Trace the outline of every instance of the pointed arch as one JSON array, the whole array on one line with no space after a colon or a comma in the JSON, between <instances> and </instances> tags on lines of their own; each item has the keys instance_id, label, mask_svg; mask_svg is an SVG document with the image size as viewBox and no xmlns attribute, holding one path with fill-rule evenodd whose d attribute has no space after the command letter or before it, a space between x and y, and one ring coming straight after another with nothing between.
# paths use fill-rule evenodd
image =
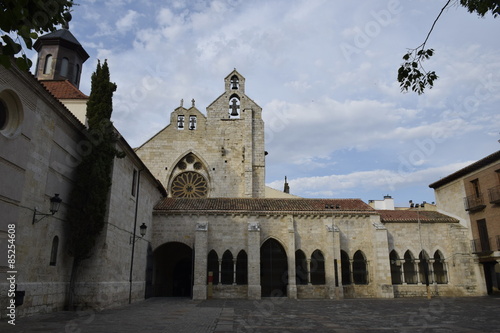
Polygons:
<instances>
[{"instance_id":1,"label":"pointed arch","mask_svg":"<svg viewBox=\"0 0 500 333\"><path fill-rule=\"evenodd\" d=\"M224 284L233 284L234 269L233 256L231 252L232 251L226 250L223 254L222 258L221 271L221 283Z\"/></svg>"},{"instance_id":2,"label":"pointed arch","mask_svg":"<svg viewBox=\"0 0 500 333\"><path fill-rule=\"evenodd\" d=\"M414 257L411 251L407 250L404 255L404 262L403 266L404 274L404 281L408 284L416 284L417 282L415 266L414 261Z\"/></svg>"},{"instance_id":3,"label":"pointed arch","mask_svg":"<svg viewBox=\"0 0 500 333\"><path fill-rule=\"evenodd\" d=\"M219 263L218 256L215 250L211 250L208 255L207 262L207 271L208 272L212 272L213 280L212 279L213 285L217 285L219 282ZM208 275L209 274L207 272L207 277Z\"/></svg>"},{"instance_id":4,"label":"pointed arch","mask_svg":"<svg viewBox=\"0 0 500 333\"><path fill-rule=\"evenodd\" d=\"M444 256L439 249L434 254L434 261L433 265L434 277L437 284L446 284L448 283L446 266Z\"/></svg>"},{"instance_id":5,"label":"pointed arch","mask_svg":"<svg viewBox=\"0 0 500 333\"><path fill-rule=\"evenodd\" d=\"M429 256L425 250L422 250L419 254L419 258L418 267L420 282L425 284L428 285L428 284L433 282L430 278L429 260Z\"/></svg>"},{"instance_id":6,"label":"pointed arch","mask_svg":"<svg viewBox=\"0 0 500 333\"><path fill-rule=\"evenodd\" d=\"M44 66L43 70L43 74L50 74L52 70L53 56L52 54L48 54L45 58Z\"/></svg>"},{"instance_id":7,"label":"pointed arch","mask_svg":"<svg viewBox=\"0 0 500 333\"><path fill-rule=\"evenodd\" d=\"M279 241L273 238L268 238L262 245L260 251L261 284L261 292L263 297L281 297L287 295L288 275L288 261L285 249Z\"/></svg>"},{"instance_id":8,"label":"pointed arch","mask_svg":"<svg viewBox=\"0 0 500 333\"><path fill-rule=\"evenodd\" d=\"M401 262L398 253L394 250L392 250L389 255L391 272L391 278L392 284L402 284L402 279Z\"/></svg>"},{"instance_id":9,"label":"pointed arch","mask_svg":"<svg viewBox=\"0 0 500 333\"><path fill-rule=\"evenodd\" d=\"M308 281L307 269L308 271L306 257L303 251L299 249L295 252L296 274L296 284L299 285L307 285Z\"/></svg>"},{"instance_id":10,"label":"pointed arch","mask_svg":"<svg viewBox=\"0 0 500 333\"><path fill-rule=\"evenodd\" d=\"M242 250L238 253L237 257L236 266L236 284L239 285L244 285L248 284L248 258L247 253L243 250Z\"/></svg>"},{"instance_id":11,"label":"pointed arch","mask_svg":"<svg viewBox=\"0 0 500 333\"><path fill-rule=\"evenodd\" d=\"M341 255L341 267L342 285L347 285L351 284L350 260L348 254L343 250L340 251Z\"/></svg>"},{"instance_id":12,"label":"pointed arch","mask_svg":"<svg viewBox=\"0 0 500 333\"><path fill-rule=\"evenodd\" d=\"M366 258L364 254L361 250L359 250L354 253L353 258L353 263L352 267L353 271L353 280L354 284L368 284L368 279L367 262Z\"/></svg>"},{"instance_id":13,"label":"pointed arch","mask_svg":"<svg viewBox=\"0 0 500 333\"><path fill-rule=\"evenodd\" d=\"M311 284L316 285L324 285L326 280L325 273L325 261L323 253L319 250L317 249L312 253L311 260L310 274L311 278Z\"/></svg>"}]
</instances>

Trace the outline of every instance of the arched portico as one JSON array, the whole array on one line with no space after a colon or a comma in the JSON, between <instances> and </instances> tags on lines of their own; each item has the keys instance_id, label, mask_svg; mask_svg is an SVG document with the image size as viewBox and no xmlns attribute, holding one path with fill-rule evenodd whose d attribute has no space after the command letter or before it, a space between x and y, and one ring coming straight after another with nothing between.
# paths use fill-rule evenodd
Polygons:
<instances>
[{"instance_id":1,"label":"arched portico","mask_svg":"<svg viewBox=\"0 0 500 333\"><path fill-rule=\"evenodd\" d=\"M193 250L188 246L179 242L169 242L158 247L153 254L154 268L153 291L153 295L157 297L192 297L193 275Z\"/></svg>"},{"instance_id":2,"label":"arched portico","mask_svg":"<svg viewBox=\"0 0 500 333\"><path fill-rule=\"evenodd\" d=\"M277 241L276 239L270 238L262 244L260 251L261 284L261 293L262 297L276 297L287 296L288 274L288 260L286 252L283 246Z\"/></svg>"}]
</instances>

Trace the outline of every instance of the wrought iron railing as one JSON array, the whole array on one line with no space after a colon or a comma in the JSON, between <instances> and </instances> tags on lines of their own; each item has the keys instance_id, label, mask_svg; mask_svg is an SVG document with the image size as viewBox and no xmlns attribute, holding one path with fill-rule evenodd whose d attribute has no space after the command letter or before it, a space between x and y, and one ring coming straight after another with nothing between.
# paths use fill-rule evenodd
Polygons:
<instances>
[{"instance_id":1,"label":"wrought iron railing","mask_svg":"<svg viewBox=\"0 0 500 333\"><path fill-rule=\"evenodd\" d=\"M465 197L464 198L465 211L474 211L483 209L486 205L485 206L484 201L482 193L478 194L480 195L473 195Z\"/></svg>"}]
</instances>

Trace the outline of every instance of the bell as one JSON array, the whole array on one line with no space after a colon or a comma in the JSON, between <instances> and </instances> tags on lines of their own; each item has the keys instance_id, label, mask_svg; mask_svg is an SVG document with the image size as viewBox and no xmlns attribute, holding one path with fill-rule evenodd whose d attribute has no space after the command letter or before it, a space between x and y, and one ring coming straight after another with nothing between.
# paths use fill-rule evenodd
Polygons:
<instances>
[{"instance_id":1,"label":"bell","mask_svg":"<svg viewBox=\"0 0 500 333\"><path fill-rule=\"evenodd\" d=\"M236 81L232 81L232 89L234 90L238 89L238 83Z\"/></svg>"},{"instance_id":2,"label":"bell","mask_svg":"<svg viewBox=\"0 0 500 333\"><path fill-rule=\"evenodd\" d=\"M239 105L238 107L237 102L235 98L234 100L233 98L232 103L230 106L231 110L231 114L229 115L233 116L237 116L239 115L238 112Z\"/></svg>"}]
</instances>

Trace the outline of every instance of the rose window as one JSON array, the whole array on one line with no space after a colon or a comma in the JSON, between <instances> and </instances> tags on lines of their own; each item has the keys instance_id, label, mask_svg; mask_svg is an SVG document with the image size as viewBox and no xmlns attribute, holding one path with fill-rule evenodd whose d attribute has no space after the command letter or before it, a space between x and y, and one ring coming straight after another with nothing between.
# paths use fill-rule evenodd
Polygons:
<instances>
[{"instance_id":1,"label":"rose window","mask_svg":"<svg viewBox=\"0 0 500 333\"><path fill-rule=\"evenodd\" d=\"M172 197L193 198L199 198L206 197L207 193L207 183L204 177L200 174L196 172L188 171L189 172L184 172L176 176L172 183L171 187Z\"/></svg>"}]
</instances>

